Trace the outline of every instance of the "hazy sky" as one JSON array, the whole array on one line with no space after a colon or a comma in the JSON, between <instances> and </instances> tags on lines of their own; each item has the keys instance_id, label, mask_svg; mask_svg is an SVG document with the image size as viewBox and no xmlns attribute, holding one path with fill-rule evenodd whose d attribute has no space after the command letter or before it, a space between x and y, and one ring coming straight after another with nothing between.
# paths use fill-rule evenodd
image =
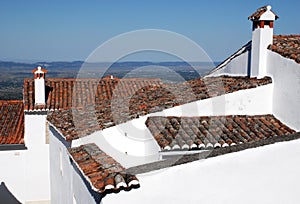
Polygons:
<instances>
[{"instance_id":1,"label":"hazy sky","mask_svg":"<svg viewBox=\"0 0 300 204\"><path fill-rule=\"evenodd\" d=\"M162 29L172 31L186 36L200 45L214 61L218 61L226 58L251 39L251 24L246 18L259 7L268 4L272 5L273 10L281 17L275 22L275 34L293 34L300 33L300 18L299 13L300 1L292 0L253 0L249 1L237 0L207 0L203 1L199 0L174 0L170 1L154 0L148 1L136 0L72 0L68 1L64 0L0 0L0 23L1 27L0 38L0 60L7 60L64 61L85 60L91 52L104 42L117 35L139 29Z\"/></svg>"}]
</instances>

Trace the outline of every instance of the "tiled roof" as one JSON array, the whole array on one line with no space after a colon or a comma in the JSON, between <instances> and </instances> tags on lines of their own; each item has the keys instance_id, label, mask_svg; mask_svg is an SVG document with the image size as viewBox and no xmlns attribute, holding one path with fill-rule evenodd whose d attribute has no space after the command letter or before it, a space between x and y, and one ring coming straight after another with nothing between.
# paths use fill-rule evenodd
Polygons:
<instances>
[{"instance_id":1,"label":"tiled roof","mask_svg":"<svg viewBox=\"0 0 300 204\"><path fill-rule=\"evenodd\" d=\"M97 79L76 79L72 78L66 79L59 78L53 79L45 79L46 91L46 105L42 105L36 106L34 100L34 79L24 79L24 92L25 110L52 110L69 109L72 107L82 107L92 105L104 101L111 100L114 90L117 85L118 93L122 96L129 96L133 95L135 91L145 86L152 85L160 84L160 79L122 79L114 78L106 77L101 80Z\"/></svg>"},{"instance_id":2,"label":"tiled roof","mask_svg":"<svg viewBox=\"0 0 300 204\"><path fill-rule=\"evenodd\" d=\"M23 102L21 101L16 101L8 100L6 101L0 100L0 145L7 144L24 144L24 109Z\"/></svg>"},{"instance_id":3,"label":"tiled roof","mask_svg":"<svg viewBox=\"0 0 300 204\"><path fill-rule=\"evenodd\" d=\"M129 190L134 187L139 187L139 182L136 176L126 173L124 167L123 167L111 157L106 154L102 151L93 143L69 149L69 153L70 153L77 166L86 177L92 185L93 190L102 193L107 193L107 191L118 190L124 189Z\"/></svg>"},{"instance_id":4,"label":"tiled roof","mask_svg":"<svg viewBox=\"0 0 300 204\"><path fill-rule=\"evenodd\" d=\"M261 16L262 15L267 11L267 6L263 6L263 7L258 8L253 14L248 17L249 20L258 20ZM272 11L274 13L275 17L275 19L276 19L280 18Z\"/></svg>"},{"instance_id":5,"label":"tiled roof","mask_svg":"<svg viewBox=\"0 0 300 204\"><path fill-rule=\"evenodd\" d=\"M277 36L274 36L273 40L273 44L269 46L269 49L283 56L284 57L295 60L298 63L300 63L300 35L281 35Z\"/></svg>"},{"instance_id":6,"label":"tiled roof","mask_svg":"<svg viewBox=\"0 0 300 204\"><path fill-rule=\"evenodd\" d=\"M83 100L95 101L95 104L83 106L80 108L76 108L54 111L48 114L48 120L65 136L67 140L71 140L83 137L96 131L122 123L146 114L159 111L179 105L194 101L221 95L245 89L253 88L267 84L272 82L271 78L267 77L260 79L244 77L233 77L223 76L221 77L216 77L197 79L178 84L167 84L157 83L153 85L143 86L137 86L136 90L131 90L130 85L126 90L130 91L130 94L121 94L123 91L113 90L111 83L101 88L101 92L97 92L96 97L88 99L82 97L83 93L77 94L81 97L75 100L83 102ZM63 97L59 104L69 103L63 107L71 105L72 101L64 102ZM54 89L63 90L58 86L62 86L63 82L56 82L57 87ZM114 94L119 97L113 98L110 96ZM151 84L151 82L142 82L145 84ZM72 88L63 87L67 90ZM81 86L86 83L81 82ZM131 86L135 85L133 81ZM88 92L88 87L85 91ZM71 100L72 98L67 98Z\"/></svg>"},{"instance_id":7,"label":"tiled roof","mask_svg":"<svg viewBox=\"0 0 300 204\"><path fill-rule=\"evenodd\" d=\"M149 117L146 122L147 127L151 132L162 150L181 149L199 149L211 147L224 147L244 143L249 143L272 137L281 136L294 133L296 132L283 124L272 115L244 116L239 115L235 116L222 116L200 117L163 117L159 116L153 117Z\"/></svg>"}]
</instances>

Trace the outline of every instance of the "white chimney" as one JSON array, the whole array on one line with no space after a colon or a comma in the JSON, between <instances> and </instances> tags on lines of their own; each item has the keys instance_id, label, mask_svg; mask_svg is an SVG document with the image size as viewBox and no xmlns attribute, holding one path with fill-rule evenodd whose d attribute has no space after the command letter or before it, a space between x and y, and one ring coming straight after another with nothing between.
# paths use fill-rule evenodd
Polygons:
<instances>
[{"instance_id":1,"label":"white chimney","mask_svg":"<svg viewBox=\"0 0 300 204\"><path fill-rule=\"evenodd\" d=\"M274 21L279 17L271 10L271 6L265 6L260 8L248 18L253 22L252 37L251 63L250 77L254 77L263 78L267 73L267 49L270 44L273 44L273 33Z\"/></svg>"},{"instance_id":2,"label":"white chimney","mask_svg":"<svg viewBox=\"0 0 300 204\"><path fill-rule=\"evenodd\" d=\"M35 98L35 104L37 105L41 105L45 104L45 98L46 100L45 91L45 75L47 72L48 71L40 66L39 65L36 69L32 70L32 71L34 75Z\"/></svg>"}]
</instances>

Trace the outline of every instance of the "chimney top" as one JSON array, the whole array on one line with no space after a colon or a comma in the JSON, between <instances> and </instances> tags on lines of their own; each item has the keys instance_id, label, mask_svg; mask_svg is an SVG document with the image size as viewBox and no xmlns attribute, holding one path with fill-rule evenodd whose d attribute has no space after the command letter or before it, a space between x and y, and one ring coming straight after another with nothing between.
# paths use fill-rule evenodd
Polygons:
<instances>
[{"instance_id":1,"label":"chimney top","mask_svg":"<svg viewBox=\"0 0 300 204\"><path fill-rule=\"evenodd\" d=\"M269 5L268 5L261 7L256 10L253 14L248 17L249 20L256 21L266 20L271 21L277 20L279 18L271 9L273 8Z\"/></svg>"},{"instance_id":2,"label":"chimney top","mask_svg":"<svg viewBox=\"0 0 300 204\"><path fill-rule=\"evenodd\" d=\"M32 73L47 73L48 71L40 66L37 66L33 71L32 69Z\"/></svg>"}]
</instances>

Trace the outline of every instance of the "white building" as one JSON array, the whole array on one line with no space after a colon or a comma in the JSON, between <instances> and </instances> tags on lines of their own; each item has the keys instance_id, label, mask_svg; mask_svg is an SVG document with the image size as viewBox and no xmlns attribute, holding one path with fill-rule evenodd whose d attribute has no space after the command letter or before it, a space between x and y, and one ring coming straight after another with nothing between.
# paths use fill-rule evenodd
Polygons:
<instances>
[{"instance_id":1,"label":"white building","mask_svg":"<svg viewBox=\"0 0 300 204\"><path fill-rule=\"evenodd\" d=\"M300 36L273 36L274 21L279 18L268 5L259 9L248 18L253 22L252 40L223 62L205 77L180 84L164 84L158 79L122 79L107 77L100 80L94 79L46 79L45 86L36 80L44 77L45 70L40 68L34 71L37 77L25 80L24 91L25 131L24 139L27 150L0 151L0 160L2 153L10 153L10 158L18 158L31 149L37 152L30 168L37 164L48 156L46 127L45 122L49 125L51 198L51 203L163 203L240 203L241 199L250 198L242 203L266 203L299 202L298 194L300 187L297 181L300 168L298 154L300 122L299 111L300 93L298 89L300 82ZM7 175L6 187L21 201L28 201L22 195L13 181ZM46 163L42 172L47 174ZM34 133L45 133L38 136Z\"/></svg>"},{"instance_id":2,"label":"white building","mask_svg":"<svg viewBox=\"0 0 300 204\"><path fill-rule=\"evenodd\" d=\"M22 203L50 203L50 183L49 150L49 133L46 127L46 122L47 112L38 110L32 111L28 111L28 106L21 101L0 101L1 112L0 159L2 166L0 169L1 181L12 194L16 200ZM44 83L46 70L38 68L33 70L34 76L34 82L35 88L37 94L33 99L32 103L36 106L42 107L45 102L45 88ZM7 199L5 203L10 203ZM39 99L38 103L35 99Z\"/></svg>"}]
</instances>

